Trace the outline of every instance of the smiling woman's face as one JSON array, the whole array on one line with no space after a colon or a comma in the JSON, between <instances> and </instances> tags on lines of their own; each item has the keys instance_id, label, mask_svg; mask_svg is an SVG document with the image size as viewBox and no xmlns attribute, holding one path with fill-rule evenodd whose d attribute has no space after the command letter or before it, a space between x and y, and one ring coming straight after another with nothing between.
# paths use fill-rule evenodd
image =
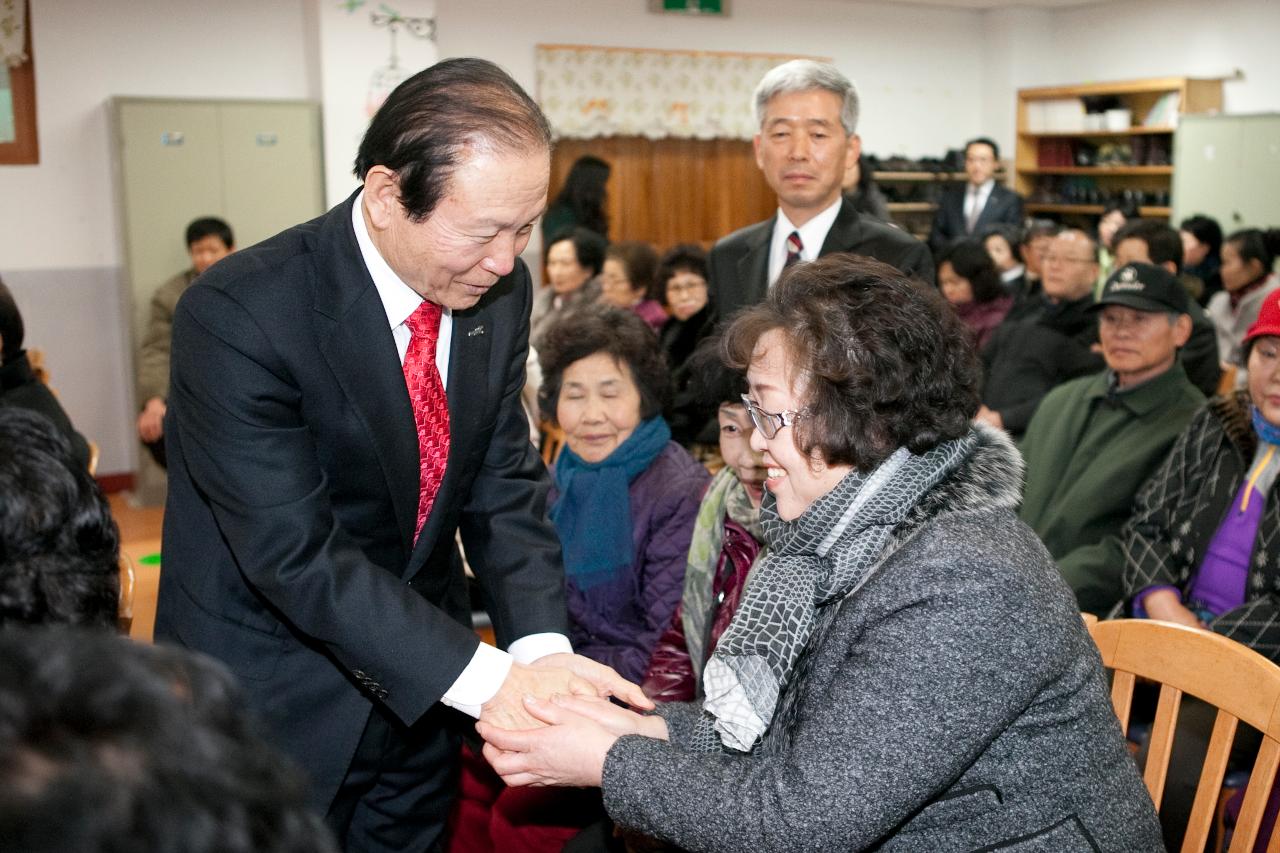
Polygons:
<instances>
[{"instance_id":1,"label":"smiling woman's face","mask_svg":"<svg viewBox=\"0 0 1280 853\"><path fill-rule=\"evenodd\" d=\"M641 396L629 369L606 352L598 352L574 362L565 369L557 404L557 419L566 436L566 443L575 454L588 463L601 462L630 437L641 421Z\"/></svg>"},{"instance_id":2,"label":"smiling woman's face","mask_svg":"<svg viewBox=\"0 0 1280 853\"><path fill-rule=\"evenodd\" d=\"M776 497L779 516L788 521L798 518L819 498L831 491L852 468L848 465L828 465L817 452L806 455L795 444L795 426L783 426L770 440L758 429L752 433L750 446L762 454L768 476L764 485ZM798 412L797 421L804 418L803 396L797 385L796 371L782 331L774 328L762 335L755 345L747 374L750 399L760 408L768 413Z\"/></svg>"}]
</instances>

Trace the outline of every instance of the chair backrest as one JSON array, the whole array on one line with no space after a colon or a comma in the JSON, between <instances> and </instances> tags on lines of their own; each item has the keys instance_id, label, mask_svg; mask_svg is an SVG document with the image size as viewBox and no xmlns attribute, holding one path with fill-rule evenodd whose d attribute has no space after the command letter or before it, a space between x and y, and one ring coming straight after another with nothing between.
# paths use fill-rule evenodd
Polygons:
<instances>
[{"instance_id":1,"label":"chair backrest","mask_svg":"<svg viewBox=\"0 0 1280 853\"><path fill-rule=\"evenodd\" d=\"M1280 667L1243 645L1212 632L1159 621L1135 619L1104 621L1088 626L1107 668L1114 670L1112 701L1122 728L1127 732L1136 678L1144 678L1161 684L1143 779L1158 810L1161 803L1182 694L1189 694L1219 708L1181 850L1204 851L1239 721L1243 721L1264 735L1241 812L1232 838L1231 853L1242 853L1253 849L1272 784L1280 762ZM1280 852L1280 833L1275 833L1267 850L1272 853Z\"/></svg>"},{"instance_id":2,"label":"chair backrest","mask_svg":"<svg viewBox=\"0 0 1280 853\"><path fill-rule=\"evenodd\" d=\"M550 421L543 421L540 425L540 431L543 436L541 456L545 464L549 467L554 465L565 443L566 439L564 430Z\"/></svg>"}]
</instances>

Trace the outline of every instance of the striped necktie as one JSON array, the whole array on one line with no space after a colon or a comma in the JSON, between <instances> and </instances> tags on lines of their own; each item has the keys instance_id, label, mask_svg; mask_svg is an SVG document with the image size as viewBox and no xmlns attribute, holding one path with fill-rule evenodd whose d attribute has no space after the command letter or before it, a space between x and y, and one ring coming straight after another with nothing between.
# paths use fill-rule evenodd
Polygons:
<instances>
[{"instance_id":1,"label":"striped necktie","mask_svg":"<svg viewBox=\"0 0 1280 853\"><path fill-rule=\"evenodd\" d=\"M788 268L802 259L801 254L804 248L798 231L793 231L786 239L787 256L784 265L784 269Z\"/></svg>"}]
</instances>

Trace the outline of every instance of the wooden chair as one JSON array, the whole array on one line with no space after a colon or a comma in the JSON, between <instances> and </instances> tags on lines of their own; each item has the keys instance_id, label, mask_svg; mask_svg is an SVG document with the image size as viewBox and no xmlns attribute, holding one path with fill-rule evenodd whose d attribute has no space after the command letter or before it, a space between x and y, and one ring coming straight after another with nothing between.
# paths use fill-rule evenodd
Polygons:
<instances>
[{"instance_id":1,"label":"wooden chair","mask_svg":"<svg viewBox=\"0 0 1280 853\"><path fill-rule=\"evenodd\" d=\"M1112 620L1088 626L1107 668L1114 670L1112 701L1122 728L1127 732L1136 678L1144 678L1161 684L1143 779L1158 810L1161 803L1180 702L1185 692L1219 708L1181 850L1203 852L1219 800L1232 743L1240 720L1261 732L1264 738L1250 776L1251 781L1230 846L1231 853L1253 850L1273 780L1280 765L1280 667L1253 650L1212 632L1153 620ZM1276 832L1267 848L1269 853L1280 853L1280 832Z\"/></svg>"},{"instance_id":2,"label":"wooden chair","mask_svg":"<svg viewBox=\"0 0 1280 853\"><path fill-rule=\"evenodd\" d=\"M542 442L541 453L544 463L549 467L554 465L566 441L566 437L563 429L549 421L540 422L539 428L542 435Z\"/></svg>"}]
</instances>

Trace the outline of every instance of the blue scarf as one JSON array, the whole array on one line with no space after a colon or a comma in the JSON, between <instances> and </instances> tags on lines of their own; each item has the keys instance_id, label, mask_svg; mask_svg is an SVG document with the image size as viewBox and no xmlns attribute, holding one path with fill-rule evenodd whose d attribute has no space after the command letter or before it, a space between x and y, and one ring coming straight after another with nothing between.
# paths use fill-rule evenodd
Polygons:
<instances>
[{"instance_id":1,"label":"blue scarf","mask_svg":"<svg viewBox=\"0 0 1280 853\"><path fill-rule=\"evenodd\" d=\"M629 569L635 559L628 487L631 481L650 466L672 437L669 427L659 415L639 424L629 437L601 462L588 464L566 446L554 467L559 496L549 514L562 542L566 575L580 589L588 589L611 579L620 572Z\"/></svg>"},{"instance_id":2,"label":"blue scarf","mask_svg":"<svg viewBox=\"0 0 1280 853\"><path fill-rule=\"evenodd\" d=\"M1280 444L1280 427L1272 424L1264 418L1261 412L1256 406L1251 406L1252 423L1255 431L1260 439L1269 444Z\"/></svg>"}]
</instances>

